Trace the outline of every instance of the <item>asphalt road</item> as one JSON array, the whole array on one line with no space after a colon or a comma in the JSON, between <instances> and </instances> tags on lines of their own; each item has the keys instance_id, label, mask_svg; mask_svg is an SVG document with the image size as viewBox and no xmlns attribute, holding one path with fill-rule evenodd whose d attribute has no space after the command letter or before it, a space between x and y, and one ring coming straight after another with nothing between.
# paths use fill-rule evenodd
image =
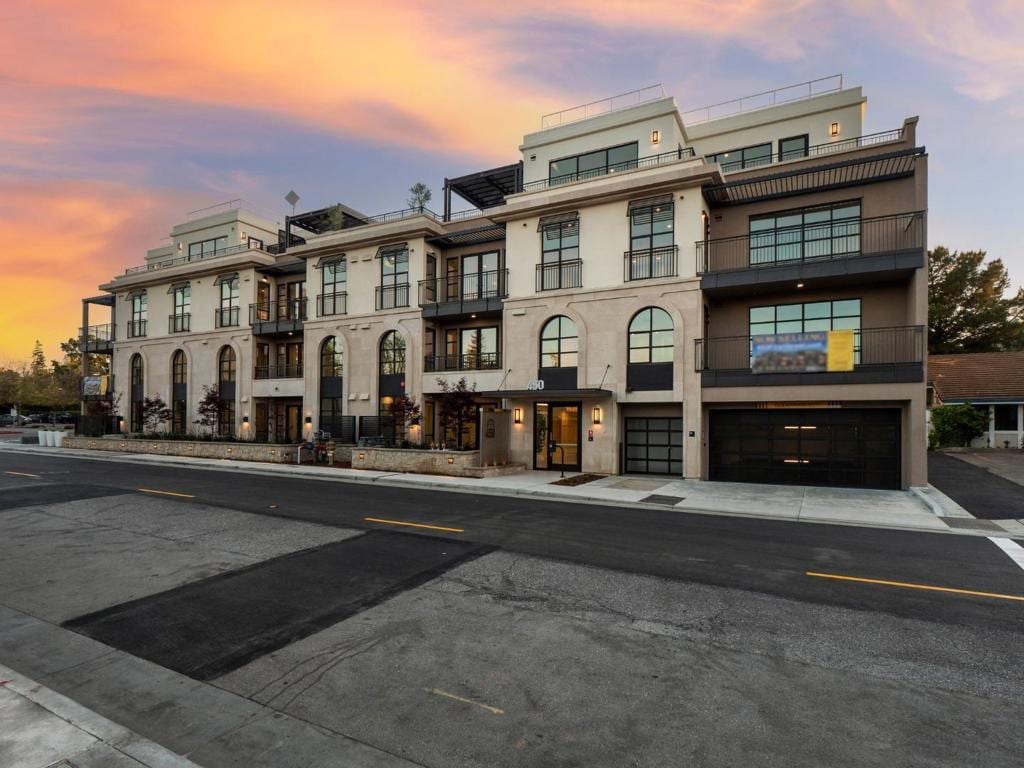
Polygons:
<instances>
[{"instance_id":1,"label":"asphalt road","mask_svg":"<svg viewBox=\"0 0 1024 768\"><path fill-rule=\"evenodd\" d=\"M978 518L1002 520L1011 519L1024 519L1024 489L1019 485L983 468L959 459L955 456L932 451L928 456L929 479L932 484Z\"/></svg>"},{"instance_id":2,"label":"asphalt road","mask_svg":"<svg viewBox=\"0 0 1024 768\"><path fill-rule=\"evenodd\" d=\"M495 547L504 551L701 584L744 589L799 600L958 625L983 624L1018 631L1024 628L1020 602L967 594L957 599L914 586L931 586L995 594L1024 595L1024 571L987 538L698 515L664 511L383 487L272 475L264 476L198 469L152 466L59 457L0 453L0 472L38 475L45 484L2 494L0 506L64 500L144 489L182 495L166 497L266 515L354 529L395 527L366 521L370 517L461 530L457 532L415 528L416 533ZM807 572L916 585L901 587L811 576Z\"/></svg>"}]
</instances>

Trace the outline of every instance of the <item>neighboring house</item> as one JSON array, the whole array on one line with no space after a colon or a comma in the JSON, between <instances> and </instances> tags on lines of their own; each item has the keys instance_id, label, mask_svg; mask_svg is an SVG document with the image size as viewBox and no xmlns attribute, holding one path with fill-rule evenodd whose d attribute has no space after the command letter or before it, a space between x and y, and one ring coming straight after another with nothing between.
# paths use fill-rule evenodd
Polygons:
<instances>
[{"instance_id":1,"label":"neighboring house","mask_svg":"<svg viewBox=\"0 0 1024 768\"><path fill-rule=\"evenodd\" d=\"M500 410L512 415L508 451L512 461L537 469L670 475L719 480L897 488L926 483L925 424L927 154L917 141L917 118L878 134L861 130L867 99L831 78L782 89L750 99L682 113L657 87L543 117L541 129L525 136L515 163L445 179L441 214L420 208L369 216L343 206L288 216L281 227L241 210L210 212L173 229L171 244L102 286L106 294L85 301L114 305L114 325L82 331L92 351L109 351L127 429L136 429L142 396L159 394L173 406L176 425L191 425L203 384L216 383L222 399L220 431L289 442L322 427L344 440L403 431L390 422L389 405L405 393L423 403L423 424L407 436L425 444L476 445L479 420L446 434L438 415L439 379L475 384L478 415ZM473 209L452 213L457 197Z\"/></svg>"},{"instance_id":2,"label":"neighboring house","mask_svg":"<svg viewBox=\"0 0 1024 768\"><path fill-rule=\"evenodd\" d=\"M1013 448L1024 448L1024 351L938 355L930 355L928 359L930 407L957 404L971 404L986 411L989 418L989 430L971 444L976 447Z\"/></svg>"}]
</instances>

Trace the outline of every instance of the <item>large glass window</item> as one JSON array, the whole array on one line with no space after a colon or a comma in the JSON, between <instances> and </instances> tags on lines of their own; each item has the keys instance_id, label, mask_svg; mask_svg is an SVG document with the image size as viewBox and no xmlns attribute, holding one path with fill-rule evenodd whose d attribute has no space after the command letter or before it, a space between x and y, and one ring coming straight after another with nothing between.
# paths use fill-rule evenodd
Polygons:
<instances>
[{"instance_id":1,"label":"large glass window","mask_svg":"<svg viewBox=\"0 0 1024 768\"><path fill-rule=\"evenodd\" d=\"M323 264L321 268L322 292L320 299L319 315L326 316L345 314L347 310L346 302L347 272L347 262L344 258L340 260Z\"/></svg>"},{"instance_id":2,"label":"large glass window","mask_svg":"<svg viewBox=\"0 0 1024 768\"><path fill-rule=\"evenodd\" d=\"M382 252L380 256L380 268L379 309L387 309L408 306L408 282L409 260L408 251L405 247Z\"/></svg>"},{"instance_id":3,"label":"large glass window","mask_svg":"<svg viewBox=\"0 0 1024 768\"><path fill-rule=\"evenodd\" d=\"M132 321L137 322L141 321L143 322L147 319L148 303L148 295L144 292L132 297Z\"/></svg>"},{"instance_id":4,"label":"large glass window","mask_svg":"<svg viewBox=\"0 0 1024 768\"><path fill-rule=\"evenodd\" d=\"M993 406L994 414L994 429L998 431L1016 431L1018 428L1018 405L1014 404L998 404Z\"/></svg>"},{"instance_id":5,"label":"large glass window","mask_svg":"<svg viewBox=\"0 0 1024 768\"><path fill-rule=\"evenodd\" d=\"M226 236L219 237L189 244L189 259L213 256L216 252L226 250L228 237Z\"/></svg>"},{"instance_id":6,"label":"large glass window","mask_svg":"<svg viewBox=\"0 0 1024 768\"><path fill-rule=\"evenodd\" d=\"M461 355L460 368L467 370L490 369L498 367L498 327L485 327L483 328L470 328L461 330Z\"/></svg>"},{"instance_id":7,"label":"large glass window","mask_svg":"<svg viewBox=\"0 0 1024 768\"><path fill-rule=\"evenodd\" d=\"M667 202L648 206L631 207L630 212L631 238L630 247L631 252L647 251L674 246L674 206L672 202Z\"/></svg>"},{"instance_id":8,"label":"large glass window","mask_svg":"<svg viewBox=\"0 0 1024 768\"><path fill-rule=\"evenodd\" d=\"M579 219L570 221L547 225L542 228L541 235L542 260L539 290L553 290L563 288L579 287L581 283L581 271L579 261Z\"/></svg>"},{"instance_id":9,"label":"large glass window","mask_svg":"<svg viewBox=\"0 0 1024 768\"><path fill-rule=\"evenodd\" d=\"M135 433L143 431L143 411L144 389L144 367L143 360L140 354L134 354L130 361L130 380L131 384L130 397L131 405L129 413L129 431Z\"/></svg>"},{"instance_id":10,"label":"large glass window","mask_svg":"<svg viewBox=\"0 0 1024 768\"><path fill-rule=\"evenodd\" d=\"M187 399L185 395L187 382L187 363L186 358L182 350L176 350L172 358L172 412L171 431L176 434L184 434L186 430L186 411Z\"/></svg>"},{"instance_id":11,"label":"large glass window","mask_svg":"<svg viewBox=\"0 0 1024 768\"><path fill-rule=\"evenodd\" d=\"M779 157L780 161L794 159L808 156L808 146L809 138L807 134L803 135L785 138L779 141Z\"/></svg>"},{"instance_id":12,"label":"large glass window","mask_svg":"<svg viewBox=\"0 0 1024 768\"><path fill-rule=\"evenodd\" d=\"M772 143L764 143L746 147L728 150L723 152L715 153L706 156L707 161L719 163L723 171L731 171L768 164L772 163Z\"/></svg>"},{"instance_id":13,"label":"large glass window","mask_svg":"<svg viewBox=\"0 0 1024 768\"><path fill-rule=\"evenodd\" d=\"M220 382L235 382L237 374L237 364L235 352L231 346L225 346L220 350L218 362Z\"/></svg>"},{"instance_id":14,"label":"large glass window","mask_svg":"<svg viewBox=\"0 0 1024 768\"><path fill-rule=\"evenodd\" d=\"M277 288L277 305L278 319L305 320L306 316L306 290L305 281L295 281L287 283L278 283Z\"/></svg>"},{"instance_id":15,"label":"large glass window","mask_svg":"<svg viewBox=\"0 0 1024 768\"><path fill-rule=\"evenodd\" d=\"M187 362L184 354L182 350L176 350L172 359L172 383L176 385L183 385L187 383Z\"/></svg>"},{"instance_id":16,"label":"large glass window","mask_svg":"<svg viewBox=\"0 0 1024 768\"><path fill-rule=\"evenodd\" d=\"M673 326L670 315L664 310L656 307L649 307L638 312L629 324L629 364L664 363L672 363L674 353Z\"/></svg>"},{"instance_id":17,"label":"large glass window","mask_svg":"<svg viewBox=\"0 0 1024 768\"><path fill-rule=\"evenodd\" d=\"M131 383L134 386L142 386L144 382L144 371L142 358L140 354L135 354L132 358L130 363Z\"/></svg>"},{"instance_id":18,"label":"large glass window","mask_svg":"<svg viewBox=\"0 0 1024 768\"><path fill-rule=\"evenodd\" d=\"M625 144L593 151L549 162L549 183L554 184L566 183L637 167L638 157L638 142Z\"/></svg>"},{"instance_id":19,"label":"large glass window","mask_svg":"<svg viewBox=\"0 0 1024 768\"><path fill-rule=\"evenodd\" d=\"M380 345L380 375L404 374L406 369L406 345L403 337L397 331L390 331L383 336Z\"/></svg>"},{"instance_id":20,"label":"large glass window","mask_svg":"<svg viewBox=\"0 0 1024 768\"><path fill-rule=\"evenodd\" d=\"M785 211L762 216L751 217L749 221L750 265L777 263L781 261L806 260L849 255L860 253L860 225L861 207L859 201L848 201L829 205Z\"/></svg>"},{"instance_id":21,"label":"large glass window","mask_svg":"<svg viewBox=\"0 0 1024 768\"><path fill-rule=\"evenodd\" d=\"M321 347L321 361L320 365L321 371L321 378L339 378L343 376L343 356L341 346L337 341L336 337L331 336L324 341Z\"/></svg>"},{"instance_id":22,"label":"large glass window","mask_svg":"<svg viewBox=\"0 0 1024 768\"><path fill-rule=\"evenodd\" d=\"M498 296L500 287L499 274L500 254L496 251L480 254L466 255L462 257L462 299L471 300Z\"/></svg>"},{"instance_id":23,"label":"large glass window","mask_svg":"<svg viewBox=\"0 0 1024 768\"><path fill-rule=\"evenodd\" d=\"M190 293L190 284L175 287L173 297L174 315L177 317L182 317L190 313L190 306L191 302Z\"/></svg>"},{"instance_id":24,"label":"large glass window","mask_svg":"<svg viewBox=\"0 0 1024 768\"><path fill-rule=\"evenodd\" d=\"M852 329L854 333L854 361L859 364L861 349L861 299L845 299L838 300L756 307L749 308L749 331L751 336L766 334L775 334Z\"/></svg>"},{"instance_id":25,"label":"large glass window","mask_svg":"<svg viewBox=\"0 0 1024 768\"><path fill-rule=\"evenodd\" d=\"M577 367L578 355L578 342L577 329L573 320L565 316L554 316L544 326L541 333L541 344L540 367L545 368L568 368Z\"/></svg>"}]
</instances>

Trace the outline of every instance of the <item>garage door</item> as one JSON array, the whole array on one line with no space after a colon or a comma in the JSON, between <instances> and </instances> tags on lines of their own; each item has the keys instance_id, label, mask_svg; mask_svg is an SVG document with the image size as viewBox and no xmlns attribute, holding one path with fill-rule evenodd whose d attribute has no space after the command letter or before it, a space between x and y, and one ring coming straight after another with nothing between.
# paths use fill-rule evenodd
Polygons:
<instances>
[{"instance_id":1,"label":"garage door","mask_svg":"<svg viewBox=\"0 0 1024 768\"><path fill-rule=\"evenodd\" d=\"M626 417L625 422L625 469L626 473L647 474L682 475L683 425L683 418Z\"/></svg>"},{"instance_id":2,"label":"garage door","mask_svg":"<svg viewBox=\"0 0 1024 768\"><path fill-rule=\"evenodd\" d=\"M747 410L714 410L710 411L709 479L730 481L897 489L901 487L900 409Z\"/></svg>"}]
</instances>

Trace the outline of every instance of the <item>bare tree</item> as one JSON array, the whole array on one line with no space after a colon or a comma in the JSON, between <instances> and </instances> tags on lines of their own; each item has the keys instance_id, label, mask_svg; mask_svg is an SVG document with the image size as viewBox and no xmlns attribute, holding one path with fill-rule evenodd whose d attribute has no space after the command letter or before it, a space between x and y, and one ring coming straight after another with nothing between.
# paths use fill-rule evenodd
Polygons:
<instances>
[{"instance_id":1,"label":"bare tree","mask_svg":"<svg viewBox=\"0 0 1024 768\"><path fill-rule=\"evenodd\" d=\"M423 182L417 182L409 188L410 197L407 200L408 207L422 212L432 198L432 192Z\"/></svg>"}]
</instances>

